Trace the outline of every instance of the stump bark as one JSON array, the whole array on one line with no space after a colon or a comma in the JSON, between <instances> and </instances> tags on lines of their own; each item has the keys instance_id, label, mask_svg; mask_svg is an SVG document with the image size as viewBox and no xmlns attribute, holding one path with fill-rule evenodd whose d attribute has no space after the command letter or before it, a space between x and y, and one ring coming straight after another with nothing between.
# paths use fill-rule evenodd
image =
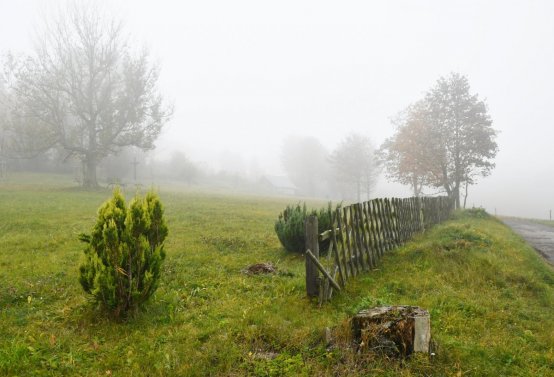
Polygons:
<instances>
[{"instance_id":1,"label":"stump bark","mask_svg":"<svg viewBox=\"0 0 554 377\"><path fill-rule=\"evenodd\" d=\"M414 352L424 352L429 353L430 341L430 316L428 311L419 307L411 306L383 306L360 311L357 315L352 318L352 324L353 338L356 343L359 352L372 352L383 353L390 356L403 357L408 356Z\"/></svg>"}]
</instances>

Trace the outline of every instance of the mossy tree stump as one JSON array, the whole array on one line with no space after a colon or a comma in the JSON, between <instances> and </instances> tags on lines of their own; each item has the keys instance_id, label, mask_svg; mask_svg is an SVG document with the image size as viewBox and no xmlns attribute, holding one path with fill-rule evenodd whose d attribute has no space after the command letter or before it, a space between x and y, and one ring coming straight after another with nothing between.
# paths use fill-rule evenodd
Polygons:
<instances>
[{"instance_id":1,"label":"mossy tree stump","mask_svg":"<svg viewBox=\"0 0 554 377\"><path fill-rule=\"evenodd\" d=\"M427 310L413 306L384 306L362 310L352 318L352 324L353 338L356 343L359 352L370 352L383 353L390 356L404 357L416 352L424 352L429 353L430 341L430 316Z\"/></svg>"}]
</instances>

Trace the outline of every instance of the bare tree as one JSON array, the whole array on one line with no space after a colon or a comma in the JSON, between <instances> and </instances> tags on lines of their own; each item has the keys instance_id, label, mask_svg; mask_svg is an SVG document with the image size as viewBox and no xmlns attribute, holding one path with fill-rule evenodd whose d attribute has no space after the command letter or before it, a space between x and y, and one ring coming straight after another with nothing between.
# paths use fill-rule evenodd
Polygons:
<instances>
[{"instance_id":1,"label":"bare tree","mask_svg":"<svg viewBox=\"0 0 554 377\"><path fill-rule=\"evenodd\" d=\"M369 201L372 189L376 182L378 174L378 169L375 157L374 149L369 138L356 134L351 134L344 139L331 154L331 161L336 179L339 183L339 188L344 199L352 199L356 198L359 203L362 199L364 193Z\"/></svg>"},{"instance_id":2,"label":"bare tree","mask_svg":"<svg viewBox=\"0 0 554 377\"><path fill-rule=\"evenodd\" d=\"M123 34L121 23L108 17L92 3L85 5L75 2L69 9L50 22L46 20L44 29L38 37L38 43L33 55L11 63L9 71L14 81L8 89L14 99L10 114L10 128L20 141L13 144L16 151L43 151L58 146L67 152L67 157L76 156L82 161L84 173L83 186L97 187L96 167L102 159L126 146L133 146L149 150L173 111L165 106L157 88L159 69L149 62L149 56L146 50L136 53L130 48Z\"/></svg>"}]
</instances>

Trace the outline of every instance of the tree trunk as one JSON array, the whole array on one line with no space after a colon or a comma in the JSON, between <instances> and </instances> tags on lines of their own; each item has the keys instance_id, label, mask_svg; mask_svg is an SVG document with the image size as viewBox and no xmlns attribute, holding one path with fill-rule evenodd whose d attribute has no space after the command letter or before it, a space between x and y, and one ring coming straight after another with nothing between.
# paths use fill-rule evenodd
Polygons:
<instances>
[{"instance_id":1,"label":"tree trunk","mask_svg":"<svg viewBox=\"0 0 554 377\"><path fill-rule=\"evenodd\" d=\"M456 189L455 196L455 209L460 209L460 196L459 189Z\"/></svg>"},{"instance_id":2,"label":"tree trunk","mask_svg":"<svg viewBox=\"0 0 554 377\"><path fill-rule=\"evenodd\" d=\"M454 197L455 203L455 209L459 209L461 208L460 203L460 183L458 182L456 182L455 186L452 192Z\"/></svg>"},{"instance_id":3,"label":"tree trunk","mask_svg":"<svg viewBox=\"0 0 554 377\"><path fill-rule=\"evenodd\" d=\"M96 172L97 162L97 157L96 153L97 149L96 128L94 121L90 121L88 125L88 146L87 151L84 157L84 161L86 165L86 170L83 182L83 186L87 188L97 188L98 186Z\"/></svg>"},{"instance_id":4,"label":"tree trunk","mask_svg":"<svg viewBox=\"0 0 554 377\"><path fill-rule=\"evenodd\" d=\"M419 197L420 196L421 188L418 184L418 182L417 177L413 176L412 179L412 184L413 192L415 197Z\"/></svg>"},{"instance_id":5,"label":"tree trunk","mask_svg":"<svg viewBox=\"0 0 554 377\"><path fill-rule=\"evenodd\" d=\"M466 204L468 195L468 183L466 180L465 187L465 191L463 207L464 209L466 208Z\"/></svg>"},{"instance_id":6,"label":"tree trunk","mask_svg":"<svg viewBox=\"0 0 554 377\"><path fill-rule=\"evenodd\" d=\"M85 168L83 172L83 187L88 188L94 188L98 187L96 171L96 159L91 156L87 156L83 164Z\"/></svg>"}]
</instances>

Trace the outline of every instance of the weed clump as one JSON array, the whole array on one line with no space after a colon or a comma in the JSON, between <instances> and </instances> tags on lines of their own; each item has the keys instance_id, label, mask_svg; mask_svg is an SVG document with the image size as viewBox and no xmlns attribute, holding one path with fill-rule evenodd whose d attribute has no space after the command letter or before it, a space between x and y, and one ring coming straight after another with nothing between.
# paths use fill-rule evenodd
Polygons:
<instances>
[{"instance_id":1,"label":"weed clump","mask_svg":"<svg viewBox=\"0 0 554 377\"><path fill-rule=\"evenodd\" d=\"M467 209L459 210L455 211L452 216L455 219L466 219L470 218L477 219L487 219L492 218L490 214L486 212L486 210L482 208L470 208L472 209Z\"/></svg>"},{"instance_id":2,"label":"weed clump","mask_svg":"<svg viewBox=\"0 0 554 377\"><path fill-rule=\"evenodd\" d=\"M440 230L438 243L440 248L447 251L454 250L465 250L476 247L479 248L484 248L491 245L492 241L487 235L468 225L449 225Z\"/></svg>"},{"instance_id":3,"label":"weed clump","mask_svg":"<svg viewBox=\"0 0 554 377\"><path fill-rule=\"evenodd\" d=\"M85 291L93 296L95 301L106 307L116 317L135 309L147 300L156 290L160 276L160 267L165 256L163 244L168 233L163 214L163 207L157 195L152 192L148 193L145 198L135 197L127 208L121 192L117 188L112 197L99 208L97 221L90 234L80 234L80 240L86 243L84 264L80 266L80 283Z\"/></svg>"},{"instance_id":4,"label":"weed clump","mask_svg":"<svg viewBox=\"0 0 554 377\"><path fill-rule=\"evenodd\" d=\"M331 202L328 207L308 212L305 202L302 206L298 204L295 206L287 206L284 211L280 214L275 224L275 231L281 243L286 250L292 252L303 253L305 246L304 221L308 216L315 215L318 219L318 232L321 233L327 230L331 229L332 215ZM329 245L329 240L324 241L320 241L319 245L320 253L324 253L327 249Z\"/></svg>"}]
</instances>

